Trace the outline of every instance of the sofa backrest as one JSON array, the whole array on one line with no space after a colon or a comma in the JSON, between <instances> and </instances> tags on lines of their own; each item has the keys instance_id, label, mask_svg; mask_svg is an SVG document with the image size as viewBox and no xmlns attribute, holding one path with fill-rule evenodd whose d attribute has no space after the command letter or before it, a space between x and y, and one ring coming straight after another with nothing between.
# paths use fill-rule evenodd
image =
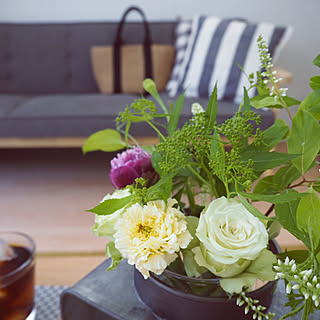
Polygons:
<instances>
[{"instance_id":1,"label":"sofa backrest","mask_svg":"<svg viewBox=\"0 0 320 320\"><path fill-rule=\"evenodd\" d=\"M95 45L111 45L114 40L117 27L117 22L102 22L86 23L50 24L0 24L0 93L15 94L41 94L64 93L94 93L98 91L92 72L90 57L90 48ZM152 42L162 44L173 44L175 40L175 22L150 22ZM130 22L125 25L123 39L126 43L140 43L143 38L142 24L137 22Z\"/></svg>"}]
</instances>

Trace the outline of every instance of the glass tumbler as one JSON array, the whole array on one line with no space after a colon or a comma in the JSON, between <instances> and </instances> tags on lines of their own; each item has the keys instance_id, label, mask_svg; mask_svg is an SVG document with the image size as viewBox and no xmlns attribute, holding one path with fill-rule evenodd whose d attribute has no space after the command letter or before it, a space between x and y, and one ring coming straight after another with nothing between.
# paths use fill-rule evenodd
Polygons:
<instances>
[{"instance_id":1,"label":"glass tumbler","mask_svg":"<svg viewBox=\"0 0 320 320\"><path fill-rule=\"evenodd\" d=\"M0 319L13 320L34 320L36 312L34 301L34 277L35 255L35 243L28 235L18 232L0 232Z\"/></svg>"}]
</instances>

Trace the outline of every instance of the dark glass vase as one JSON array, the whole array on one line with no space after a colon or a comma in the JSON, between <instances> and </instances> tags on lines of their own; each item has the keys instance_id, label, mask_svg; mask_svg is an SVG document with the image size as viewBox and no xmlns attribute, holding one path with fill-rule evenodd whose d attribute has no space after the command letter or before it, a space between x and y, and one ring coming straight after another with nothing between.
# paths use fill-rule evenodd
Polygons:
<instances>
[{"instance_id":1,"label":"dark glass vase","mask_svg":"<svg viewBox=\"0 0 320 320\"><path fill-rule=\"evenodd\" d=\"M134 282L137 294L146 306L150 308L157 319L168 320L209 320L216 319L239 320L252 319L252 313L244 314L243 307L236 306L236 298L229 298L223 291L220 286L218 278L214 279L202 279L192 278L185 276L166 270L162 276L151 275L146 281L138 270L134 270ZM265 283L262 287L247 294L249 296L260 301L260 304L268 308L270 307L276 283L272 281ZM270 241L270 249L275 253L279 253L280 249L275 241Z\"/></svg>"}]
</instances>

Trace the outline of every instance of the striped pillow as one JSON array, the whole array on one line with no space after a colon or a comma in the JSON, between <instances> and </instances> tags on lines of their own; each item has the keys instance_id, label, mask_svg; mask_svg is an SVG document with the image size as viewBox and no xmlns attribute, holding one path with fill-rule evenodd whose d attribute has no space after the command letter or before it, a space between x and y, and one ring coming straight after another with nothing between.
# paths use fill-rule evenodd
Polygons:
<instances>
[{"instance_id":1,"label":"striped pillow","mask_svg":"<svg viewBox=\"0 0 320 320\"><path fill-rule=\"evenodd\" d=\"M175 46L176 54L174 66L171 73L170 79L166 86L166 91L171 92L177 92L180 69L185 57L186 50L191 32L192 22L191 20L182 20L178 22L175 30L176 34L176 39Z\"/></svg>"},{"instance_id":2,"label":"striped pillow","mask_svg":"<svg viewBox=\"0 0 320 320\"><path fill-rule=\"evenodd\" d=\"M190 36L187 47L185 49L184 58L179 67L176 77L176 84L171 86L168 91L170 96L174 96L181 93L186 88L186 96L192 97L209 96L213 89L216 82L218 89L218 99L229 100L239 104L243 95L243 87L249 85L246 75L241 70L236 63L241 64L247 75L259 69L260 65L256 40L261 33L268 46L271 54L275 60L292 33L292 28L284 26L276 26L270 23L252 23L239 19L223 19L216 17L197 16L193 18ZM250 90L249 95L253 96L254 92Z\"/></svg>"}]
</instances>

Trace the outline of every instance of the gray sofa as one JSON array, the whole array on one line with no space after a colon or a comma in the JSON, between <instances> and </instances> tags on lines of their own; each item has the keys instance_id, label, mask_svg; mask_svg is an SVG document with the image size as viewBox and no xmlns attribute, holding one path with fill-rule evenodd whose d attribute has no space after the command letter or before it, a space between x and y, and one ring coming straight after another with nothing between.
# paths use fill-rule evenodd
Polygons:
<instances>
[{"instance_id":1,"label":"gray sofa","mask_svg":"<svg viewBox=\"0 0 320 320\"><path fill-rule=\"evenodd\" d=\"M45 138L68 137L85 137L98 130L115 127L114 118L126 105L131 103L139 95L120 94L112 95L100 94L93 77L89 54L91 46L96 45L112 44L115 36L117 22L104 23L38 24L0 24L0 139L7 138ZM154 43L174 44L175 38L175 22L166 22L151 22L151 36ZM124 38L127 43L138 43L142 32L140 23L130 22L125 27ZM221 122L234 113L238 106L228 101L219 101L218 121ZM206 107L208 98L186 99L182 120L183 122L190 114L190 106L195 100ZM137 125L132 128L134 136L149 136L155 134L151 128L141 125ZM262 116L264 128L270 126L274 120L274 113L269 110L259 110ZM165 102L176 101L163 92L162 97Z\"/></svg>"}]
</instances>

